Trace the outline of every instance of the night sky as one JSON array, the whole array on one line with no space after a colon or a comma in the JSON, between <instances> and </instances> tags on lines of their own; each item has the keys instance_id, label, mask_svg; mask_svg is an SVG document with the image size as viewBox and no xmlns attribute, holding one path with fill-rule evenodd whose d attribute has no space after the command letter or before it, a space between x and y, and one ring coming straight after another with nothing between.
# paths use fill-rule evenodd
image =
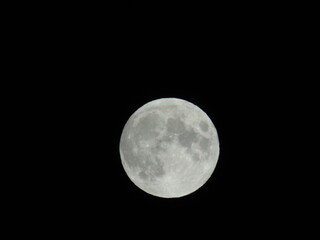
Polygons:
<instances>
[{"instance_id":1,"label":"night sky","mask_svg":"<svg viewBox=\"0 0 320 240\"><path fill-rule=\"evenodd\" d=\"M6 177L8 208L8 220L12 235L30 231L46 236L64 233L69 236L115 236L147 238L153 237L178 239L187 237L221 239L234 237L284 239L291 233L293 187L290 180L293 174L286 153L290 147L285 139L289 136L291 126L286 119L292 110L295 86L282 83L291 67L287 59L290 53L285 31L281 27L281 14L273 12L273 20L279 15L277 23L271 21L266 6L233 6L151 3L129 3L124 1L114 11L106 6L65 6L63 11L54 11L52 6L45 12L40 12L41 17L26 16L27 21L11 22L17 27L10 42L12 51L8 56L7 66L10 72L5 101L7 138L5 147L9 153L6 158L9 165ZM164 97L175 97L184 99L197 105L209 115L217 129L220 143L220 156L215 171L207 183L193 194L177 199L165 199L152 196L135 187L126 175L121 164L119 149L120 135L125 123L134 111L149 101Z\"/></svg>"}]
</instances>

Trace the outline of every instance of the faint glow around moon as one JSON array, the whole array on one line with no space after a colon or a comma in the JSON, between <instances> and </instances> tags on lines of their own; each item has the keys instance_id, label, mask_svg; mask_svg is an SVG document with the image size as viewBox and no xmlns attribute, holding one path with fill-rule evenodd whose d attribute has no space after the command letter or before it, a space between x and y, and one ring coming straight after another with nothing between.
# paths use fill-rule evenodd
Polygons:
<instances>
[{"instance_id":1,"label":"faint glow around moon","mask_svg":"<svg viewBox=\"0 0 320 240\"><path fill-rule=\"evenodd\" d=\"M120 140L120 153L122 164L127 175L136 186L148 193L155 196L167 198L181 197L189 194L195 191L203 185L209 179L213 172L217 163L219 154L219 142L217 132L215 127L208 115L195 105L185 100L174 98L163 98L149 102L134 112L125 125Z\"/></svg>"}]
</instances>

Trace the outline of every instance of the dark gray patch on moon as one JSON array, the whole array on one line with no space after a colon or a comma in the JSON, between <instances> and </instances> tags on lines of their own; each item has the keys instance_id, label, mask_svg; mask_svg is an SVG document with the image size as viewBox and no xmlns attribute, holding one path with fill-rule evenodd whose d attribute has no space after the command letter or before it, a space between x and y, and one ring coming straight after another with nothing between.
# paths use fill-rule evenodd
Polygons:
<instances>
[{"instance_id":1,"label":"dark gray patch on moon","mask_svg":"<svg viewBox=\"0 0 320 240\"><path fill-rule=\"evenodd\" d=\"M145 180L149 178L147 174L143 171L142 171L139 173L139 177L144 180Z\"/></svg>"},{"instance_id":2,"label":"dark gray patch on moon","mask_svg":"<svg viewBox=\"0 0 320 240\"><path fill-rule=\"evenodd\" d=\"M189 148L191 147L192 143L197 142L198 138L198 134L192 129L191 130L187 130L185 124L181 119L177 118L169 118L167 121L167 131L169 135L172 134L178 135L177 136L178 140L180 144L184 147ZM168 138L167 139L169 142Z\"/></svg>"},{"instance_id":3,"label":"dark gray patch on moon","mask_svg":"<svg viewBox=\"0 0 320 240\"><path fill-rule=\"evenodd\" d=\"M207 138L202 137L200 140L199 144L201 149L205 152L207 152L209 148L210 144L210 140Z\"/></svg>"},{"instance_id":4,"label":"dark gray patch on moon","mask_svg":"<svg viewBox=\"0 0 320 240\"><path fill-rule=\"evenodd\" d=\"M156 131L157 126L160 124L160 117L155 113L151 113L146 116L141 118L137 124L136 128L135 129L135 134L136 138L135 139L139 140L143 139L146 140L151 139L158 136L159 134L160 133Z\"/></svg>"},{"instance_id":5,"label":"dark gray patch on moon","mask_svg":"<svg viewBox=\"0 0 320 240\"><path fill-rule=\"evenodd\" d=\"M150 159L139 167L140 168L139 177L143 180L145 180L149 179L152 181L159 177L163 176L165 173L164 166L160 159L159 158L155 158L153 162L151 159Z\"/></svg>"},{"instance_id":6,"label":"dark gray patch on moon","mask_svg":"<svg viewBox=\"0 0 320 240\"><path fill-rule=\"evenodd\" d=\"M171 133L178 134L179 134L183 133L185 129L185 125L184 125L183 121L182 121L179 119L169 118L167 121L167 131Z\"/></svg>"},{"instance_id":7,"label":"dark gray patch on moon","mask_svg":"<svg viewBox=\"0 0 320 240\"><path fill-rule=\"evenodd\" d=\"M209 127L207 123L203 121L202 120L199 124L200 128L203 132L207 132L208 131L208 127Z\"/></svg>"},{"instance_id":8,"label":"dark gray patch on moon","mask_svg":"<svg viewBox=\"0 0 320 240\"><path fill-rule=\"evenodd\" d=\"M192 156L192 159L196 162L200 161L200 158L198 153L194 153Z\"/></svg>"},{"instance_id":9,"label":"dark gray patch on moon","mask_svg":"<svg viewBox=\"0 0 320 240\"><path fill-rule=\"evenodd\" d=\"M168 136L163 136L162 138L158 139L155 140L155 142L154 146L151 147L151 152L155 154L156 155L160 152L165 151L166 149L163 145L164 142L172 142L172 139Z\"/></svg>"},{"instance_id":10,"label":"dark gray patch on moon","mask_svg":"<svg viewBox=\"0 0 320 240\"><path fill-rule=\"evenodd\" d=\"M188 131L190 130L185 130L183 133L178 136L179 143L183 146L189 148L191 147L192 143L196 142L197 140L198 135L192 130Z\"/></svg>"},{"instance_id":11,"label":"dark gray patch on moon","mask_svg":"<svg viewBox=\"0 0 320 240\"><path fill-rule=\"evenodd\" d=\"M173 142L174 139L172 135L170 135L170 132L169 134L165 134L159 141L159 145L160 144L163 142L169 143Z\"/></svg>"}]
</instances>

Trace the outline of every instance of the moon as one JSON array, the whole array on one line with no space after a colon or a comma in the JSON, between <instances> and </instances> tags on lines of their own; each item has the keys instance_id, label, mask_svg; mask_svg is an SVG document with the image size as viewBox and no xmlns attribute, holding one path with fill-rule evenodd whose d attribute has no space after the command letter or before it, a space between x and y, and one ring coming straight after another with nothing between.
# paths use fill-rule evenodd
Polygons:
<instances>
[{"instance_id":1,"label":"moon","mask_svg":"<svg viewBox=\"0 0 320 240\"><path fill-rule=\"evenodd\" d=\"M197 106L185 100L174 98L162 98L147 103L134 112L125 125L121 135L119 148L122 165L126 173L133 183L142 190L154 196L165 198L176 198L185 196L194 192L206 183L212 174L218 161L219 153L219 143L217 131L209 116Z\"/></svg>"}]
</instances>

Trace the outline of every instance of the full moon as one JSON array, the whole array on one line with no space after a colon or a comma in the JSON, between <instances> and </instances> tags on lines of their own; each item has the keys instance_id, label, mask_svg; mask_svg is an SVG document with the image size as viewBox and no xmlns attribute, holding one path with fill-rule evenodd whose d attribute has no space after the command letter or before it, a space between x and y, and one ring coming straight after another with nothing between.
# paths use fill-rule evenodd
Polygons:
<instances>
[{"instance_id":1,"label":"full moon","mask_svg":"<svg viewBox=\"0 0 320 240\"><path fill-rule=\"evenodd\" d=\"M122 164L126 173L133 183L142 190L154 196L166 198L176 198L184 196L194 192L207 182L214 170L219 157L219 142L216 128L206 113L195 105L185 100L174 98L162 98L147 103L134 112L125 125L120 140L120 155Z\"/></svg>"}]
</instances>

